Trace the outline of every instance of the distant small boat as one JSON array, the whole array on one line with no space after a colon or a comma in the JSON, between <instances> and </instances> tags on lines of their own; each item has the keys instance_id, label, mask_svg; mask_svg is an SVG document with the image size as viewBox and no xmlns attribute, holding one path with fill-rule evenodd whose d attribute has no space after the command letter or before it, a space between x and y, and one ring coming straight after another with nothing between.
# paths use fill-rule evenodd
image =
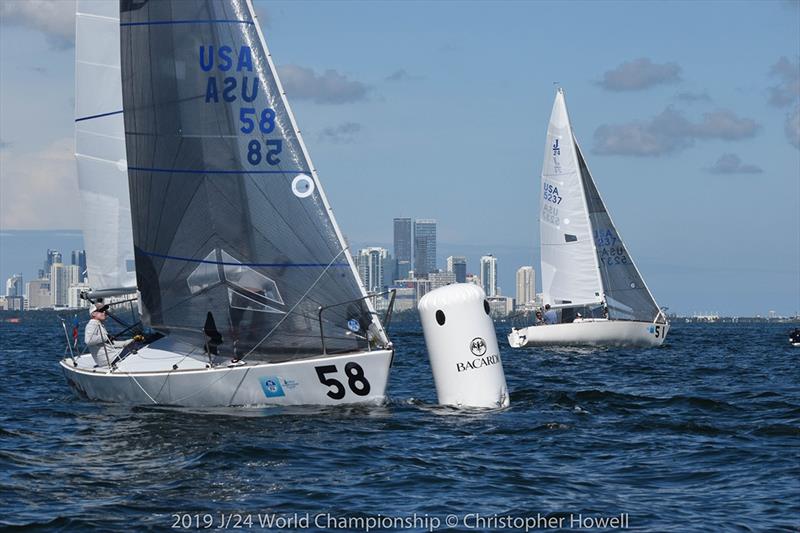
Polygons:
<instances>
[{"instance_id":1,"label":"distant small boat","mask_svg":"<svg viewBox=\"0 0 800 533\"><path fill-rule=\"evenodd\" d=\"M6 324L7 323L17 324L21 322L21 318L17 317L10 317L12 318L7 318L3 320Z\"/></svg>"},{"instance_id":2,"label":"distant small boat","mask_svg":"<svg viewBox=\"0 0 800 533\"><path fill-rule=\"evenodd\" d=\"M796 347L800 347L800 328L795 328L795 329L791 331L789 337L789 341L791 345Z\"/></svg>"}]
</instances>

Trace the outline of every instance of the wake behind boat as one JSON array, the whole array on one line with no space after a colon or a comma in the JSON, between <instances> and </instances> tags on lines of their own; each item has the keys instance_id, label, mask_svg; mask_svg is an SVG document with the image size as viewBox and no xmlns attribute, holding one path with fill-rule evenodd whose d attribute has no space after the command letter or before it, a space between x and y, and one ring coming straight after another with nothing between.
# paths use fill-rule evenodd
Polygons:
<instances>
[{"instance_id":1,"label":"wake behind boat","mask_svg":"<svg viewBox=\"0 0 800 533\"><path fill-rule=\"evenodd\" d=\"M78 91L92 66L112 66L99 81L115 78L113 66L120 64L122 101L113 94L91 98L78 97L76 127L79 160L88 161L97 183L110 182L127 167L136 275L144 334L99 365L89 354L64 358L60 364L70 385L89 398L135 404L148 403L203 407L273 404L336 404L383 400L394 350L360 280L285 97L250 0L121 1L117 13L114 3L78 2ZM109 223L89 206L89 224ZM124 115L124 138L112 126ZM112 205L115 199L104 190L101 199ZM126 160L116 160L124 143Z\"/></svg>"},{"instance_id":2,"label":"wake behind boat","mask_svg":"<svg viewBox=\"0 0 800 533\"><path fill-rule=\"evenodd\" d=\"M509 344L515 348L539 345L655 346L663 343L669 328L666 317L654 300L613 223L586 164L569 120L563 90L558 89L548 128L542 175L542 190L540 218L541 252L541 270L544 302L549 305L543 321L527 327L513 328L508 336Z\"/></svg>"}]
</instances>

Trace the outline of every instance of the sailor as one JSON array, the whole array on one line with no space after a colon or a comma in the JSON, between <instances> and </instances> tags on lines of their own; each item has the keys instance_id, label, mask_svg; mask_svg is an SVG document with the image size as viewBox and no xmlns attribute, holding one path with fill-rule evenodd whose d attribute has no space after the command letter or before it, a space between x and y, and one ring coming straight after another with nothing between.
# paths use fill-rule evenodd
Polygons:
<instances>
[{"instance_id":1,"label":"sailor","mask_svg":"<svg viewBox=\"0 0 800 533\"><path fill-rule=\"evenodd\" d=\"M541 310L536 310L535 315L535 325L539 325L543 323L544 319Z\"/></svg>"},{"instance_id":2,"label":"sailor","mask_svg":"<svg viewBox=\"0 0 800 533\"><path fill-rule=\"evenodd\" d=\"M111 366L123 348L129 341L122 343L115 343L108 333L103 323L107 318L108 305L98 304L92 304L89 311L91 319L86 325L84 342L89 349L95 363L95 367L106 367Z\"/></svg>"},{"instance_id":3,"label":"sailor","mask_svg":"<svg viewBox=\"0 0 800 533\"><path fill-rule=\"evenodd\" d=\"M547 324L556 324L558 321L556 311L551 308L550 304L545 304L544 323Z\"/></svg>"}]
</instances>

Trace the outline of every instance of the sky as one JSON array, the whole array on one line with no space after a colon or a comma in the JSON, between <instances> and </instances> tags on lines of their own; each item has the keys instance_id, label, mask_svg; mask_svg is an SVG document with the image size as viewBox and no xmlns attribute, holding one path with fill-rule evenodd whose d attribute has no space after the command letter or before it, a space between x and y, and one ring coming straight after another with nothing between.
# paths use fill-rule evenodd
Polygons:
<instances>
[{"instance_id":1,"label":"sky","mask_svg":"<svg viewBox=\"0 0 800 533\"><path fill-rule=\"evenodd\" d=\"M557 84L564 88L574 130L596 182L615 223L658 303L682 314L717 312L724 315L793 314L800 312L800 0L763 1L585 2L255 2L264 34L312 158L343 233L354 248L369 245L391 246L393 217L435 218L438 222L439 264L443 268L446 255L467 255L469 272L477 272L480 254L497 255L502 293L513 296L515 269L529 263L539 270L538 190L546 130ZM70 0L3 0L0 4L0 238L0 277L10 277L10 240L17 229L59 232L79 229L79 205L73 152L74 98L74 3ZM35 250L36 269L45 251Z\"/></svg>"}]
</instances>

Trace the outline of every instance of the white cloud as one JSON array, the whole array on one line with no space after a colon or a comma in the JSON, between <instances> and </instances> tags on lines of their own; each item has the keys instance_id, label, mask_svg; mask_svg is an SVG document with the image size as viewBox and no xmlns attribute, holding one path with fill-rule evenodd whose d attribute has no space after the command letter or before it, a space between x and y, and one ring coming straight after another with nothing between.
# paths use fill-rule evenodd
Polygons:
<instances>
[{"instance_id":1,"label":"white cloud","mask_svg":"<svg viewBox=\"0 0 800 533\"><path fill-rule=\"evenodd\" d=\"M4 230L21 229L55 229L80 227L80 211L73 143L72 138L64 138L56 141L35 153L19 153L10 148L0 152L0 225Z\"/></svg>"},{"instance_id":2,"label":"white cloud","mask_svg":"<svg viewBox=\"0 0 800 533\"><path fill-rule=\"evenodd\" d=\"M797 103L800 98L800 58L793 62L785 57L781 57L771 68L770 73L771 75L779 78L779 83L769 88L769 103L775 107L784 108Z\"/></svg>"},{"instance_id":3,"label":"white cloud","mask_svg":"<svg viewBox=\"0 0 800 533\"><path fill-rule=\"evenodd\" d=\"M713 166L706 169L709 172L715 174L753 174L762 173L763 171L760 167L750 164L743 164L739 155L728 153L722 155L715 163Z\"/></svg>"},{"instance_id":4,"label":"white cloud","mask_svg":"<svg viewBox=\"0 0 800 533\"><path fill-rule=\"evenodd\" d=\"M0 23L10 25L17 25L37 30L45 34L49 42L54 48L63 49L74 47L75 21L75 0L1 0L0 5Z\"/></svg>"},{"instance_id":5,"label":"white cloud","mask_svg":"<svg viewBox=\"0 0 800 533\"><path fill-rule=\"evenodd\" d=\"M349 144L355 141L355 137L361 130L361 125L354 122L346 122L334 127L329 127L324 129L319 136L321 141L326 141L338 144Z\"/></svg>"},{"instance_id":6,"label":"white cloud","mask_svg":"<svg viewBox=\"0 0 800 533\"><path fill-rule=\"evenodd\" d=\"M386 81L396 82L405 81L416 81L422 79L422 76L412 75L408 73L405 69L399 69L394 72L385 78Z\"/></svg>"},{"instance_id":7,"label":"white cloud","mask_svg":"<svg viewBox=\"0 0 800 533\"><path fill-rule=\"evenodd\" d=\"M335 70L329 69L318 76L312 69L295 65L285 65L278 68L281 80L286 91L291 99L307 99L319 104L341 104L367 100L368 86L358 81L349 80L345 75L339 73Z\"/></svg>"},{"instance_id":8,"label":"white cloud","mask_svg":"<svg viewBox=\"0 0 800 533\"><path fill-rule=\"evenodd\" d=\"M647 121L637 121L625 124L611 125L602 125L595 130L593 151L600 154L618 155L657 156L676 152L691 146L699 139L737 140L754 136L760 127L754 120L736 116L732 111L722 110L704 114L701 122L693 123L680 112L669 106L662 113Z\"/></svg>"},{"instance_id":9,"label":"white cloud","mask_svg":"<svg viewBox=\"0 0 800 533\"><path fill-rule=\"evenodd\" d=\"M792 145L799 149L800 149L800 105L797 105L792 112L787 113L784 129L787 139Z\"/></svg>"},{"instance_id":10,"label":"white cloud","mask_svg":"<svg viewBox=\"0 0 800 533\"><path fill-rule=\"evenodd\" d=\"M598 82L600 86L608 90L617 91L643 90L656 85L672 83L680 81L681 66L673 62L661 64L655 64L648 58L640 58L632 61L624 62L615 69L605 72L602 81Z\"/></svg>"}]
</instances>

